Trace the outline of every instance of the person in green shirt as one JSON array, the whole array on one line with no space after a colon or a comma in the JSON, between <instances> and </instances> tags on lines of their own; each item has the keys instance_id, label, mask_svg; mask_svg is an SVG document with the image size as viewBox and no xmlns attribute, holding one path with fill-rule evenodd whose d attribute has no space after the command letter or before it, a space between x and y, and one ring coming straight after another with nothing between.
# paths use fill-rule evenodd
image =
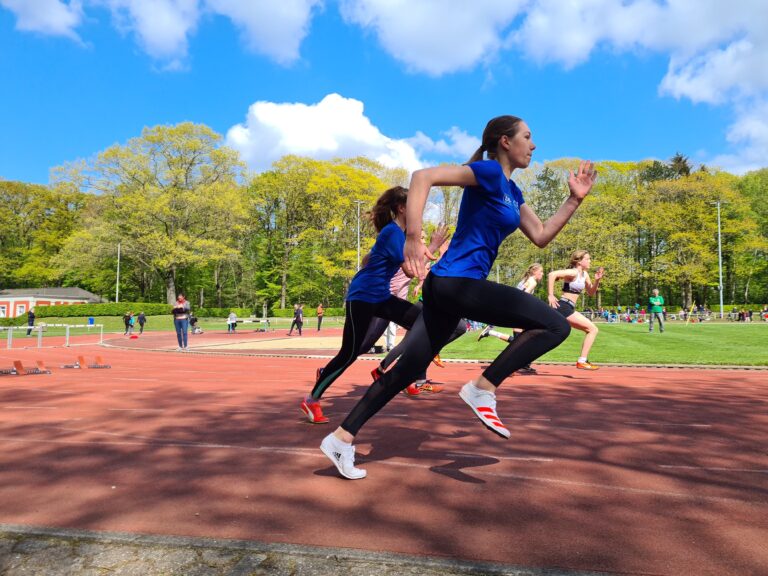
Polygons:
<instances>
[{"instance_id":1,"label":"person in green shirt","mask_svg":"<svg viewBox=\"0 0 768 576\"><path fill-rule=\"evenodd\" d=\"M659 295L659 289L653 289L652 294L649 298L649 332L653 332L654 319L658 319L659 325L659 330L662 334L664 331L664 324L663 311L664 301L663 297Z\"/></svg>"}]
</instances>

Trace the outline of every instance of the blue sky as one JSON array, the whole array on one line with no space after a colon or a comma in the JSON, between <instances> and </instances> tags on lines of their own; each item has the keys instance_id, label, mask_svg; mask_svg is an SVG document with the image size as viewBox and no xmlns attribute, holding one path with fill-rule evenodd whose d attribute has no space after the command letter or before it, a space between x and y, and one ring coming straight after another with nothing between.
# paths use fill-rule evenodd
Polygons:
<instances>
[{"instance_id":1,"label":"blue sky","mask_svg":"<svg viewBox=\"0 0 768 576\"><path fill-rule=\"evenodd\" d=\"M263 170L283 154L294 153L320 158L363 154L388 164L410 168L446 161L464 162L476 146L487 119L500 114L515 114L527 120L538 146L533 159L540 162L565 157L617 160L667 159L679 151L697 162L739 173L768 165L768 18L764 18L764 0L733 0L726 5L716 0L571 0L473 0L280 0L0 0L0 179L47 183L50 168L94 155L108 147L139 135L145 126L191 121L207 124L225 137L225 142L238 149L253 171Z\"/></svg>"}]
</instances>

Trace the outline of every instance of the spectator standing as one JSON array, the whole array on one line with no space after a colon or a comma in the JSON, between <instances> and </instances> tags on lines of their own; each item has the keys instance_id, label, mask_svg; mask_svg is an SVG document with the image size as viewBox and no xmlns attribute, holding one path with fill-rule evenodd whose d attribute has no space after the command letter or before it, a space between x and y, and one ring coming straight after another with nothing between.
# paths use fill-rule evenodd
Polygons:
<instances>
[{"instance_id":1,"label":"spectator standing","mask_svg":"<svg viewBox=\"0 0 768 576\"><path fill-rule=\"evenodd\" d=\"M316 312L317 320L317 331L319 332L321 329L321 325L323 320L324 314L324 309L322 303L320 303L317 308Z\"/></svg>"},{"instance_id":2,"label":"spectator standing","mask_svg":"<svg viewBox=\"0 0 768 576\"><path fill-rule=\"evenodd\" d=\"M130 322L132 313L130 312L132 311L128 311L124 314L123 319L125 329L124 334L125 335L129 335Z\"/></svg>"},{"instance_id":3,"label":"spectator standing","mask_svg":"<svg viewBox=\"0 0 768 576\"><path fill-rule=\"evenodd\" d=\"M237 324L237 316L235 312L231 311L227 319L227 333L235 333Z\"/></svg>"},{"instance_id":4,"label":"spectator standing","mask_svg":"<svg viewBox=\"0 0 768 576\"><path fill-rule=\"evenodd\" d=\"M654 287L652 294L649 298L649 333L653 332L654 320L658 318L659 326L659 332L664 333L664 301L663 297L659 295L659 290Z\"/></svg>"},{"instance_id":5,"label":"spectator standing","mask_svg":"<svg viewBox=\"0 0 768 576\"><path fill-rule=\"evenodd\" d=\"M146 317L145 313L142 311L138 314L137 318L139 326L140 332L138 333L143 334L144 326L146 322Z\"/></svg>"},{"instance_id":6,"label":"spectator standing","mask_svg":"<svg viewBox=\"0 0 768 576\"><path fill-rule=\"evenodd\" d=\"M188 344L188 334L190 311L190 304L185 298L184 294L180 293L177 297L176 301L173 306L172 311L178 344L177 351L185 351L189 349Z\"/></svg>"},{"instance_id":7,"label":"spectator standing","mask_svg":"<svg viewBox=\"0 0 768 576\"><path fill-rule=\"evenodd\" d=\"M295 303L294 308L294 314L291 326L288 335L292 335L294 327L296 327L298 331L299 336L303 335L302 334L303 318L303 306Z\"/></svg>"},{"instance_id":8,"label":"spectator standing","mask_svg":"<svg viewBox=\"0 0 768 576\"><path fill-rule=\"evenodd\" d=\"M27 336L30 336L34 326L36 316L35 316L33 307L29 309L27 316L28 316L27 321L28 328L27 331Z\"/></svg>"}]
</instances>

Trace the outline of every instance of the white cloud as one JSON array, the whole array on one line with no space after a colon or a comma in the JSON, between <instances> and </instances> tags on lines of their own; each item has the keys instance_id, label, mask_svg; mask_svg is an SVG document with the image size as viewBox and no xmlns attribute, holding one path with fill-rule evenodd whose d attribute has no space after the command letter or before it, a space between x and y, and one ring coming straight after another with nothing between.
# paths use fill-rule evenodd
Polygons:
<instances>
[{"instance_id":1,"label":"white cloud","mask_svg":"<svg viewBox=\"0 0 768 576\"><path fill-rule=\"evenodd\" d=\"M72 0L67 3L60 0L0 0L0 6L6 8L15 14L17 18L16 29L23 31L35 32L53 36L63 36L79 41L79 37L75 30L81 24L83 16L82 5L79 0Z\"/></svg>"},{"instance_id":2,"label":"white cloud","mask_svg":"<svg viewBox=\"0 0 768 576\"><path fill-rule=\"evenodd\" d=\"M262 2L244 2L240 0L206 0L206 7L213 12L228 17L242 31L243 41L250 50L266 55L283 64L288 64L298 59L300 44L308 33L313 9L319 9L323 4L323 0L284 0L272 3Z\"/></svg>"},{"instance_id":3,"label":"white cloud","mask_svg":"<svg viewBox=\"0 0 768 576\"><path fill-rule=\"evenodd\" d=\"M319 159L365 156L378 161L389 167L403 167L410 171L420 168L422 163L413 147L405 140L387 137L365 116L362 102L330 93L317 104L256 102L250 106L245 123L236 125L229 129L226 138L227 145L239 151L251 169L258 171L265 170L276 160L287 154L301 155Z\"/></svg>"},{"instance_id":4,"label":"white cloud","mask_svg":"<svg viewBox=\"0 0 768 576\"><path fill-rule=\"evenodd\" d=\"M167 68L173 69L182 67L187 54L188 36L194 32L199 18L198 0L97 0L109 7L114 17L116 26L125 33L134 33L140 46L153 58L166 64Z\"/></svg>"},{"instance_id":5,"label":"white cloud","mask_svg":"<svg viewBox=\"0 0 768 576\"><path fill-rule=\"evenodd\" d=\"M423 72L435 76L473 67L478 63L493 60L502 45L501 33L519 13L526 0L476 0L469 2L458 0L422 0L415 2L408 0L341 0L340 9L344 20L373 31L386 51L416 72Z\"/></svg>"},{"instance_id":6,"label":"white cloud","mask_svg":"<svg viewBox=\"0 0 768 576\"><path fill-rule=\"evenodd\" d=\"M768 157L768 100L763 100L739 107L737 121L729 128L727 139L739 152L720 155L711 160L708 164L739 174L749 171L764 168Z\"/></svg>"},{"instance_id":7,"label":"white cloud","mask_svg":"<svg viewBox=\"0 0 768 576\"><path fill-rule=\"evenodd\" d=\"M447 139L442 139L435 141L420 131L413 137L406 139L415 149L422 153L435 153L442 156L447 156L459 158L469 158L481 144L481 140L454 126L443 134Z\"/></svg>"},{"instance_id":8,"label":"white cloud","mask_svg":"<svg viewBox=\"0 0 768 576\"><path fill-rule=\"evenodd\" d=\"M731 166L739 164L734 158L744 157L744 166L758 160L753 156L768 153L759 128L765 120L764 108L749 103L768 99L768 23L765 0L732 0L725 4L720 0L534 0L504 2L486 1L469 3L425 0L416 4L402 0L341 0L341 11L347 21L373 31L385 50L412 70L439 75L490 64L513 49L535 62L572 68L588 61L595 51L660 53L669 57L668 72L659 81L659 94L730 107L736 111L736 122L729 128L728 141L742 148L737 152L714 160L728 159ZM416 137L413 145L430 145L421 135Z\"/></svg>"}]
</instances>

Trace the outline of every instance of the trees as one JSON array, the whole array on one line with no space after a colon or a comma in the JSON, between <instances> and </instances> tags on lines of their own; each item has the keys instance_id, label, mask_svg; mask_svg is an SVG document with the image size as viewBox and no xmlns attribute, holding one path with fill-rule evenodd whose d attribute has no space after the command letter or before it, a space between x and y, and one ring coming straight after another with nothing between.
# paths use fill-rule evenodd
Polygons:
<instances>
[{"instance_id":1,"label":"trees","mask_svg":"<svg viewBox=\"0 0 768 576\"><path fill-rule=\"evenodd\" d=\"M53 262L69 235L78 227L78 216L85 203L85 196L74 189L66 186L49 187L18 182L0 181L0 278L0 285L7 287L31 287L55 284L62 280L60 272Z\"/></svg>"},{"instance_id":2,"label":"trees","mask_svg":"<svg viewBox=\"0 0 768 576\"><path fill-rule=\"evenodd\" d=\"M363 159L319 161L293 156L288 156L273 164L272 169L253 178L248 187L251 217L255 225L250 243L258 262L253 271L255 289L264 300L271 302L279 301L282 309L290 300L339 302L356 270L357 208L355 201L362 201L364 207L370 207L383 190L392 185L382 181L376 174L392 175L377 164ZM361 219L361 248L364 254L372 244L373 230L363 213Z\"/></svg>"},{"instance_id":3,"label":"trees","mask_svg":"<svg viewBox=\"0 0 768 576\"><path fill-rule=\"evenodd\" d=\"M221 136L205 126L187 123L174 126L158 126L144 130L141 137L130 140L126 145L115 145L99 154L96 160L82 167L78 179L88 190L100 194L86 218L83 232L69 240L66 252L69 258L60 261L64 271L76 272L69 262L77 263L81 271L89 258L103 259L120 242L128 264L134 264L140 272L149 272L162 279L168 304L175 300L177 274L182 268L223 262L237 258L236 240L242 229L245 210L238 183L243 167L236 152L220 145Z\"/></svg>"}]
</instances>

